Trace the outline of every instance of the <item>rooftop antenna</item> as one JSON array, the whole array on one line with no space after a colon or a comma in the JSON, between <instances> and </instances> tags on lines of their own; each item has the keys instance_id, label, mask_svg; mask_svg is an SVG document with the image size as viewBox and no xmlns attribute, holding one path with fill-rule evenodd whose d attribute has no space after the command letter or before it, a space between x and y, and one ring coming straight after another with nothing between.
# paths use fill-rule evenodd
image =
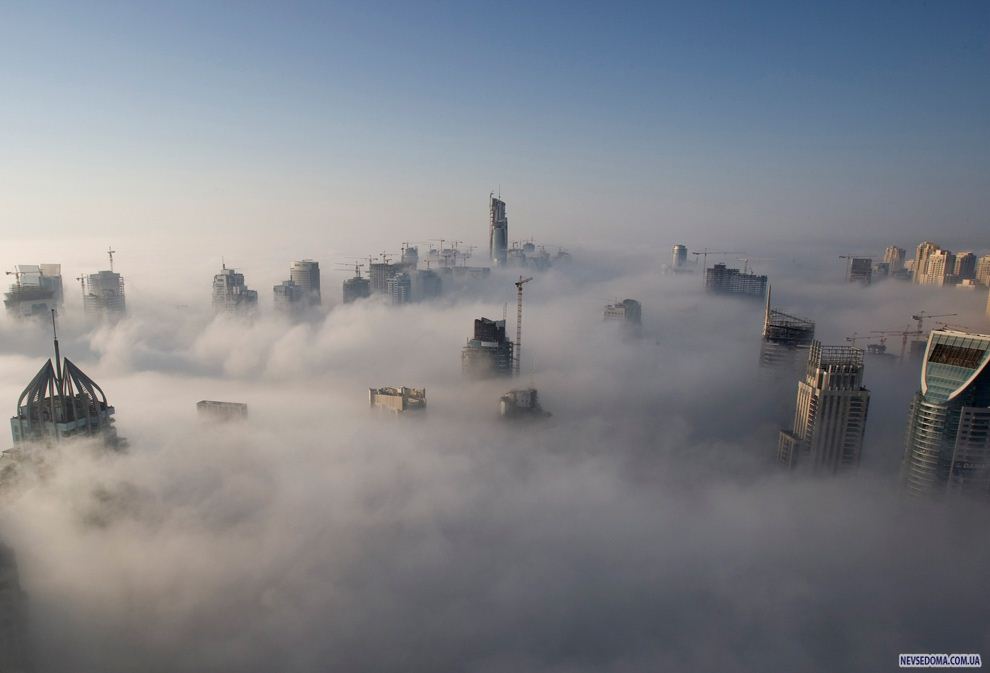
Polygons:
<instances>
[{"instance_id":1,"label":"rooftop antenna","mask_svg":"<svg viewBox=\"0 0 990 673\"><path fill-rule=\"evenodd\" d=\"M110 267L110 271L113 272L113 255L117 252L113 250L111 246L108 246L108 250L107 251L109 258Z\"/></svg>"},{"instance_id":2,"label":"rooftop antenna","mask_svg":"<svg viewBox=\"0 0 990 673\"><path fill-rule=\"evenodd\" d=\"M56 309L52 308L51 312L53 331L53 337L56 367L56 372L59 385L59 390L61 390L62 384L62 370L59 344L57 336L56 317Z\"/></svg>"}]
</instances>

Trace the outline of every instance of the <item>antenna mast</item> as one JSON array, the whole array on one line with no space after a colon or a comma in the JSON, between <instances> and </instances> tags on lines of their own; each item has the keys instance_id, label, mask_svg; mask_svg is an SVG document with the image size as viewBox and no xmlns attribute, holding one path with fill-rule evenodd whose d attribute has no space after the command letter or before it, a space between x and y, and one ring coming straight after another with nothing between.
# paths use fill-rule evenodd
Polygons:
<instances>
[{"instance_id":1,"label":"antenna mast","mask_svg":"<svg viewBox=\"0 0 990 673\"><path fill-rule=\"evenodd\" d=\"M52 307L51 312L53 331L53 338L56 366L56 372L60 391L62 387L62 369L59 345L57 336L56 315L56 310Z\"/></svg>"}]
</instances>

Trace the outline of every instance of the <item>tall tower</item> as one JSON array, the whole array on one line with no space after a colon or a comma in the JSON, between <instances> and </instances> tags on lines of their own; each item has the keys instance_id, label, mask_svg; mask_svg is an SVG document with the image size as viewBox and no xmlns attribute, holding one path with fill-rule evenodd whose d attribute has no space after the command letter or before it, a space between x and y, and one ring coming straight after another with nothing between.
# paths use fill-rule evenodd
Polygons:
<instances>
[{"instance_id":1,"label":"tall tower","mask_svg":"<svg viewBox=\"0 0 990 673\"><path fill-rule=\"evenodd\" d=\"M914 267L913 282L916 284L926 284L928 273L928 262L931 254L941 249L939 245L929 241L925 241L917 246Z\"/></svg>"},{"instance_id":2,"label":"tall tower","mask_svg":"<svg viewBox=\"0 0 990 673\"><path fill-rule=\"evenodd\" d=\"M320 271L318 262L311 260L303 260L293 262L290 269L290 279L293 283L301 288L303 295L303 300L307 305L314 306L319 306L321 302Z\"/></svg>"},{"instance_id":3,"label":"tall tower","mask_svg":"<svg viewBox=\"0 0 990 673\"><path fill-rule=\"evenodd\" d=\"M220 273L215 275L213 283L213 303L214 311L218 313L228 312L251 311L257 308L258 295L256 291L248 289L246 285L244 275L231 268L227 268L224 264Z\"/></svg>"},{"instance_id":4,"label":"tall tower","mask_svg":"<svg viewBox=\"0 0 990 673\"><path fill-rule=\"evenodd\" d=\"M888 264L890 273L893 274L899 272L904 268L905 254L906 254L904 249L893 245L886 248L884 254L884 262Z\"/></svg>"},{"instance_id":5,"label":"tall tower","mask_svg":"<svg viewBox=\"0 0 990 673\"><path fill-rule=\"evenodd\" d=\"M490 243L490 259L495 266L504 266L506 262L508 245L508 222L506 214L506 203L492 193L490 195L490 229L489 233Z\"/></svg>"},{"instance_id":6,"label":"tall tower","mask_svg":"<svg viewBox=\"0 0 990 673\"><path fill-rule=\"evenodd\" d=\"M688 250L686 246L682 244L675 244L672 249L672 268L677 269L681 269L687 265L687 258Z\"/></svg>"},{"instance_id":7,"label":"tall tower","mask_svg":"<svg viewBox=\"0 0 990 673\"><path fill-rule=\"evenodd\" d=\"M861 457L870 393L863 385L863 353L862 349L840 346L824 346L815 340L811 346L804 380L799 381L793 430L780 432L777 459L780 464L793 467L806 463L814 472L835 473L857 467Z\"/></svg>"},{"instance_id":8,"label":"tall tower","mask_svg":"<svg viewBox=\"0 0 990 673\"><path fill-rule=\"evenodd\" d=\"M901 473L902 486L908 494L917 496L936 495L954 492L990 497L990 365L990 336L944 329L931 331L921 371L921 388L916 394L910 407L905 452Z\"/></svg>"}]
</instances>

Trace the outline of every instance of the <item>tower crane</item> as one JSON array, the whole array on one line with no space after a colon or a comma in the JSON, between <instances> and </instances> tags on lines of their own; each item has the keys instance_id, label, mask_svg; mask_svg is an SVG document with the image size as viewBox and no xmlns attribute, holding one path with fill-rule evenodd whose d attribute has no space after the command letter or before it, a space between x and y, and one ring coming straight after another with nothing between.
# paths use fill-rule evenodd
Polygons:
<instances>
[{"instance_id":1,"label":"tower crane","mask_svg":"<svg viewBox=\"0 0 990 673\"><path fill-rule=\"evenodd\" d=\"M517 289L517 311L516 334L514 372L516 376L520 373L521 357L522 312L523 300L523 288L524 284L532 280L532 276L524 279L520 274L519 280L514 283Z\"/></svg>"},{"instance_id":2,"label":"tower crane","mask_svg":"<svg viewBox=\"0 0 990 673\"><path fill-rule=\"evenodd\" d=\"M116 252L117 251L113 250L111 246L108 246L108 248L107 252L109 257L110 271L113 272L113 256Z\"/></svg>"},{"instance_id":3,"label":"tower crane","mask_svg":"<svg viewBox=\"0 0 990 673\"><path fill-rule=\"evenodd\" d=\"M900 354L899 358L903 361L906 354L908 338L912 336L923 336L924 332L921 330L911 330L907 328L903 330L879 330L871 331L871 334L881 335L882 337L891 336L902 336Z\"/></svg>"},{"instance_id":4,"label":"tower crane","mask_svg":"<svg viewBox=\"0 0 990 673\"><path fill-rule=\"evenodd\" d=\"M927 319L957 316L959 313L941 314L933 315L929 314L924 311L920 311L918 314L912 315L912 319L917 320L917 328L919 332L924 332L924 321Z\"/></svg>"},{"instance_id":5,"label":"tower crane","mask_svg":"<svg viewBox=\"0 0 990 673\"><path fill-rule=\"evenodd\" d=\"M707 266L707 256L712 255L744 254L744 252L732 251L712 251L705 247L702 252L696 252L690 253L697 257L701 256L703 260L703 276Z\"/></svg>"},{"instance_id":6,"label":"tower crane","mask_svg":"<svg viewBox=\"0 0 990 673\"><path fill-rule=\"evenodd\" d=\"M20 289L21 285L21 273L18 269L13 271L6 271L5 274L8 275L13 275L15 278L15 282L18 289Z\"/></svg>"}]
</instances>

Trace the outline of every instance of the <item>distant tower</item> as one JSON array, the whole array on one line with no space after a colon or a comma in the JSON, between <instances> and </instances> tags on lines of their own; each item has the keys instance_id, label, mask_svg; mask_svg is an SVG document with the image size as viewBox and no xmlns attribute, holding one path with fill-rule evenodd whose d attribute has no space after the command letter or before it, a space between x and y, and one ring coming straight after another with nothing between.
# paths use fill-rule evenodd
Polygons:
<instances>
[{"instance_id":1,"label":"distant tower","mask_svg":"<svg viewBox=\"0 0 990 673\"><path fill-rule=\"evenodd\" d=\"M672 254L672 268L677 269L684 268L687 264L687 260L688 250L686 246L681 244L673 245Z\"/></svg>"},{"instance_id":2,"label":"distant tower","mask_svg":"<svg viewBox=\"0 0 990 673\"><path fill-rule=\"evenodd\" d=\"M250 312L257 308L258 295L256 291L248 289L245 283L244 275L231 268L229 269L223 264L221 272L215 275L213 283L213 308L216 313Z\"/></svg>"},{"instance_id":3,"label":"distant tower","mask_svg":"<svg viewBox=\"0 0 990 673\"><path fill-rule=\"evenodd\" d=\"M960 252L955 255L954 274L958 280L975 279L977 257L971 252Z\"/></svg>"},{"instance_id":4,"label":"distant tower","mask_svg":"<svg viewBox=\"0 0 990 673\"><path fill-rule=\"evenodd\" d=\"M293 262L290 269L290 280L302 290L304 302L310 306L321 306L321 287L319 263L312 260L302 260Z\"/></svg>"},{"instance_id":5,"label":"distant tower","mask_svg":"<svg viewBox=\"0 0 990 673\"><path fill-rule=\"evenodd\" d=\"M990 335L942 329L930 333L921 373L921 388L916 394L910 407L905 452L901 473L903 488L910 495L929 496L955 492L990 499L990 359Z\"/></svg>"},{"instance_id":6,"label":"distant tower","mask_svg":"<svg viewBox=\"0 0 990 673\"><path fill-rule=\"evenodd\" d=\"M905 250L896 246L888 246L885 250L883 261L887 264L890 274L898 273L904 269L905 257Z\"/></svg>"},{"instance_id":7,"label":"distant tower","mask_svg":"<svg viewBox=\"0 0 990 673\"><path fill-rule=\"evenodd\" d=\"M360 299L367 298L371 295L371 284L369 280L361 276L360 269L361 265L355 263L355 276L343 282L342 297L344 304L352 303Z\"/></svg>"},{"instance_id":8,"label":"distant tower","mask_svg":"<svg viewBox=\"0 0 990 673\"><path fill-rule=\"evenodd\" d=\"M824 346L816 340L811 345L805 378L798 383L797 399L793 430L780 432L777 456L778 463L790 467L806 464L813 471L833 474L858 467L861 458L870 394L863 384L863 353L862 349L840 346Z\"/></svg>"},{"instance_id":9,"label":"distant tower","mask_svg":"<svg viewBox=\"0 0 990 673\"><path fill-rule=\"evenodd\" d=\"M0 671L9 671L13 673L24 673L34 670L31 661L28 632L27 596L21 587L17 562L13 549L0 541L0 627Z\"/></svg>"},{"instance_id":10,"label":"distant tower","mask_svg":"<svg viewBox=\"0 0 990 673\"><path fill-rule=\"evenodd\" d=\"M285 314L292 315L299 315L307 306L307 296L303 289L292 280L287 280L273 287L273 299L275 309Z\"/></svg>"},{"instance_id":11,"label":"distant tower","mask_svg":"<svg viewBox=\"0 0 990 673\"><path fill-rule=\"evenodd\" d=\"M109 405L106 396L100 387L67 358L61 359L57 335L54 340L55 359L48 360L22 392L17 402L16 415L9 420L15 448L24 443L55 443L66 437L81 435L100 436L108 446L115 447L120 445L113 423L114 407Z\"/></svg>"},{"instance_id":12,"label":"distant tower","mask_svg":"<svg viewBox=\"0 0 990 673\"><path fill-rule=\"evenodd\" d=\"M637 327L641 325L642 313L641 305L639 301L632 299L624 299L623 301L613 304L606 305L603 315L605 321L624 321L626 324Z\"/></svg>"},{"instance_id":13,"label":"distant tower","mask_svg":"<svg viewBox=\"0 0 990 673\"><path fill-rule=\"evenodd\" d=\"M847 281L851 283L859 283L863 285L869 285L872 281L872 258L864 257L851 257L849 263L847 277Z\"/></svg>"},{"instance_id":14,"label":"distant tower","mask_svg":"<svg viewBox=\"0 0 990 673\"><path fill-rule=\"evenodd\" d=\"M800 354L806 357L807 351L814 339L815 329L815 322L778 311L771 306L771 288L768 284L760 358L760 365L784 374L793 374L797 366Z\"/></svg>"},{"instance_id":15,"label":"distant tower","mask_svg":"<svg viewBox=\"0 0 990 673\"><path fill-rule=\"evenodd\" d=\"M479 318L474 321L474 336L462 350L462 370L465 375L478 378L494 376L511 376L513 372L514 356L513 343L506 337L506 320L495 321L485 318Z\"/></svg>"},{"instance_id":16,"label":"distant tower","mask_svg":"<svg viewBox=\"0 0 990 673\"><path fill-rule=\"evenodd\" d=\"M917 246L914 264L913 282L916 284L927 284L929 257L935 252L942 249L938 244L929 241L925 241Z\"/></svg>"},{"instance_id":17,"label":"distant tower","mask_svg":"<svg viewBox=\"0 0 990 673\"><path fill-rule=\"evenodd\" d=\"M386 288L386 292L390 299L391 305L399 305L409 303L412 297L411 284L411 278L409 274L403 272L390 277L387 281Z\"/></svg>"},{"instance_id":18,"label":"distant tower","mask_svg":"<svg viewBox=\"0 0 990 673\"><path fill-rule=\"evenodd\" d=\"M61 309L63 302L63 291L60 264L41 264L39 265L18 265L15 270L7 274L15 276L16 281L4 295L4 303L8 315L18 318L29 317L48 317L52 308Z\"/></svg>"},{"instance_id":19,"label":"distant tower","mask_svg":"<svg viewBox=\"0 0 990 673\"><path fill-rule=\"evenodd\" d=\"M442 293L442 280L439 274L432 270L428 269L417 271L415 276L416 282L416 300L432 300L440 297Z\"/></svg>"},{"instance_id":20,"label":"distant tower","mask_svg":"<svg viewBox=\"0 0 990 673\"><path fill-rule=\"evenodd\" d=\"M506 214L506 203L492 193L490 195L490 229L489 233L490 243L490 259L495 266L502 266L506 264L508 245L508 222Z\"/></svg>"}]
</instances>

